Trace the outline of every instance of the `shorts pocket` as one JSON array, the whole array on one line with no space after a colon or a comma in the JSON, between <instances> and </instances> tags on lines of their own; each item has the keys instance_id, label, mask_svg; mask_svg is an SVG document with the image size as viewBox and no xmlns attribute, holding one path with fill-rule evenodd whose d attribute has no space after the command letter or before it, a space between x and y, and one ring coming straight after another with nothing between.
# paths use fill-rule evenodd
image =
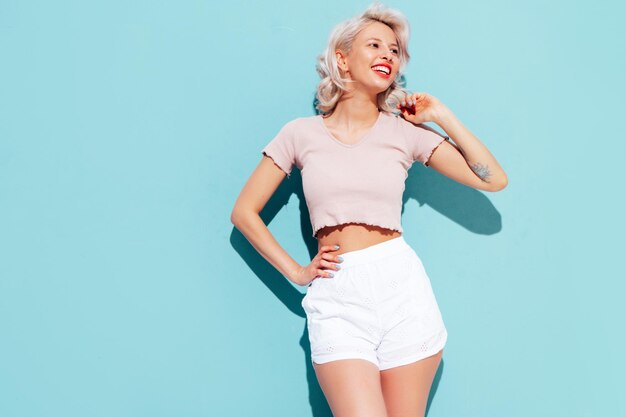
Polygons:
<instances>
[{"instance_id":1,"label":"shorts pocket","mask_svg":"<svg viewBox=\"0 0 626 417\"><path fill-rule=\"evenodd\" d=\"M424 327L434 331L444 326L442 317L435 294L434 293L430 279L421 262L418 256L411 269L412 278L411 281L412 290L411 291L414 298L414 302L412 308L414 312L424 324Z\"/></svg>"},{"instance_id":2,"label":"shorts pocket","mask_svg":"<svg viewBox=\"0 0 626 417\"><path fill-rule=\"evenodd\" d=\"M316 278L308 284L306 292L301 302L301 306L308 315L312 312L313 309L311 303L313 302L321 296L321 290L324 284L318 281L324 278Z\"/></svg>"}]
</instances>

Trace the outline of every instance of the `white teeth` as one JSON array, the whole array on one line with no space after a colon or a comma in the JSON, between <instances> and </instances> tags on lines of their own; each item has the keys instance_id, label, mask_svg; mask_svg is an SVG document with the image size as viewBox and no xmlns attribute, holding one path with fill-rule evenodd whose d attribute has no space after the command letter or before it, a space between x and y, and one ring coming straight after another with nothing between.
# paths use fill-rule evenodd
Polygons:
<instances>
[{"instance_id":1,"label":"white teeth","mask_svg":"<svg viewBox=\"0 0 626 417\"><path fill-rule=\"evenodd\" d=\"M374 70L379 71L385 72L384 73L386 74L390 74L390 69L384 66L375 66L371 68Z\"/></svg>"}]
</instances>

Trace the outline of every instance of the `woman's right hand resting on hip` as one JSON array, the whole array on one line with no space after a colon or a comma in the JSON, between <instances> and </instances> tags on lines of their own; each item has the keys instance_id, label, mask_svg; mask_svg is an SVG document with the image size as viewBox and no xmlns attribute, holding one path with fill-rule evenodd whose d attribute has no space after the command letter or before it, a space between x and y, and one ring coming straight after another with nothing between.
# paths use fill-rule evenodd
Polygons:
<instances>
[{"instance_id":1,"label":"woman's right hand resting on hip","mask_svg":"<svg viewBox=\"0 0 626 417\"><path fill-rule=\"evenodd\" d=\"M297 272L293 280L297 284L303 286L307 285L317 278L332 278L333 274L332 271L336 271L340 269L339 263L343 262L343 257L335 255L329 252L338 250L340 246L336 245L334 246L322 246L309 265L300 268Z\"/></svg>"}]
</instances>

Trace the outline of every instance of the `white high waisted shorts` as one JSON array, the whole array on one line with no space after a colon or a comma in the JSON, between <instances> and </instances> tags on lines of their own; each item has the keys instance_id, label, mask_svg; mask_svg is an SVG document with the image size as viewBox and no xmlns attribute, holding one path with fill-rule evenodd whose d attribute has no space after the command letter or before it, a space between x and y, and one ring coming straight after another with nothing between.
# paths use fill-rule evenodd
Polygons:
<instances>
[{"instance_id":1,"label":"white high waisted shorts","mask_svg":"<svg viewBox=\"0 0 626 417\"><path fill-rule=\"evenodd\" d=\"M375 364L382 370L404 365L438 353L446 344L447 332L428 277L420 258L401 236L363 249L343 253L339 271L334 271L334 278L315 278L309 285L301 304L306 314L312 361L319 364L341 359L365 359Z\"/></svg>"}]
</instances>

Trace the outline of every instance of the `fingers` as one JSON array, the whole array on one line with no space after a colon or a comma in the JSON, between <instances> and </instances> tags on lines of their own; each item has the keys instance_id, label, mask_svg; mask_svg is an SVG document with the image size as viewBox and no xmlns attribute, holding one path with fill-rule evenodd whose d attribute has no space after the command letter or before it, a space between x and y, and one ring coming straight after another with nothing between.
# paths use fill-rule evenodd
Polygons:
<instances>
[{"instance_id":1,"label":"fingers","mask_svg":"<svg viewBox=\"0 0 626 417\"><path fill-rule=\"evenodd\" d=\"M406 95L404 99L398 104L398 108L401 110L402 114L406 117L410 115L414 115L416 112L415 103L416 105L416 100L414 99L414 95Z\"/></svg>"},{"instance_id":2,"label":"fingers","mask_svg":"<svg viewBox=\"0 0 626 417\"><path fill-rule=\"evenodd\" d=\"M423 99L425 97L425 93L417 92L416 92L409 94L405 94L405 97L401 100L397 106L399 108L408 108L414 106L418 101Z\"/></svg>"},{"instance_id":3,"label":"fingers","mask_svg":"<svg viewBox=\"0 0 626 417\"><path fill-rule=\"evenodd\" d=\"M404 98L401 100L397 106L403 113L407 114L414 114L415 109L414 107L417 102L420 93L414 93L410 94L406 94Z\"/></svg>"},{"instance_id":4,"label":"fingers","mask_svg":"<svg viewBox=\"0 0 626 417\"><path fill-rule=\"evenodd\" d=\"M317 274L316 278L318 277L329 278L333 278L334 276L334 271L338 270L340 268L336 268L336 265L324 260L320 260L318 264L319 266L316 270L315 274ZM324 268L330 268L328 269L322 269Z\"/></svg>"},{"instance_id":5,"label":"fingers","mask_svg":"<svg viewBox=\"0 0 626 417\"><path fill-rule=\"evenodd\" d=\"M401 100L397 106L399 108L406 108L411 106L412 105L411 100L411 96L409 95L404 95L406 96L402 99Z\"/></svg>"},{"instance_id":6,"label":"fingers","mask_svg":"<svg viewBox=\"0 0 626 417\"><path fill-rule=\"evenodd\" d=\"M339 249L339 245L333 245L335 246L328 245L324 245L326 246L321 246L319 250L318 249L318 254L320 254L326 252L337 250Z\"/></svg>"},{"instance_id":7,"label":"fingers","mask_svg":"<svg viewBox=\"0 0 626 417\"><path fill-rule=\"evenodd\" d=\"M334 278L334 272L330 270L318 268L316 271L317 275L317 277L322 278Z\"/></svg>"},{"instance_id":8,"label":"fingers","mask_svg":"<svg viewBox=\"0 0 626 417\"><path fill-rule=\"evenodd\" d=\"M416 93L414 93L412 94L406 95L403 101L404 101L406 107L410 107L414 105L416 101Z\"/></svg>"},{"instance_id":9,"label":"fingers","mask_svg":"<svg viewBox=\"0 0 626 417\"><path fill-rule=\"evenodd\" d=\"M319 263L321 267L323 267L336 271L340 269L341 269L339 263L337 263L322 259Z\"/></svg>"},{"instance_id":10,"label":"fingers","mask_svg":"<svg viewBox=\"0 0 626 417\"><path fill-rule=\"evenodd\" d=\"M319 259L318 264L319 266L316 272L320 277L331 278L334 276L333 271L337 271L341 269L339 263L343 262L343 258L340 256L328 253L339 249L338 245L334 246L322 246L319 251L317 256Z\"/></svg>"}]
</instances>

